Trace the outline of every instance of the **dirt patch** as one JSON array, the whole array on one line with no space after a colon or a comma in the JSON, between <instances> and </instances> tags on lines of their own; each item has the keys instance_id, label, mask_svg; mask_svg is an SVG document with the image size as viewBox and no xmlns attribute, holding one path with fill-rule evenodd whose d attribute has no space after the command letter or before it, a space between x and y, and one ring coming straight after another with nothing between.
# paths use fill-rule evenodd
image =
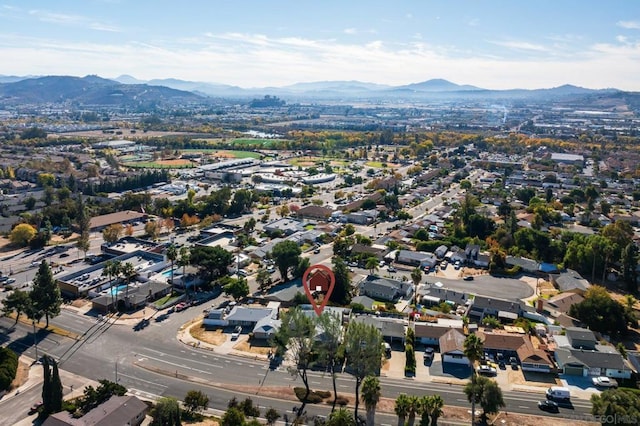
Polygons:
<instances>
[{"instance_id":1,"label":"dirt patch","mask_svg":"<svg viewBox=\"0 0 640 426\"><path fill-rule=\"evenodd\" d=\"M76 308L82 308L89 304L90 303L88 300L84 299L76 299L71 302L71 305Z\"/></svg>"},{"instance_id":2,"label":"dirt patch","mask_svg":"<svg viewBox=\"0 0 640 426\"><path fill-rule=\"evenodd\" d=\"M194 338L209 344L219 346L226 342L227 337L221 329L211 330L206 330L202 325L202 321L200 320L192 325L189 329L190 335Z\"/></svg>"},{"instance_id":3,"label":"dirt patch","mask_svg":"<svg viewBox=\"0 0 640 426\"><path fill-rule=\"evenodd\" d=\"M157 164L171 166L180 166L189 165L193 163L189 160L185 159L173 159L169 160L157 160L155 161Z\"/></svg>"},{"instance_id":4,"label":"dirt patch","mask_svg":"<svg viewBox=\"0 0 640 426\"><path fill-rule=\"evenodd\" d=\"M63 236L56 234L52 235L50 240L49 245L53 245L60 244L69 243L70 241L78 239L81 236L77 233L71 233L68 237L64 238Z\"/></svg>"},{"instance_id":5,"label":"dirt patch","mask_svg":"<svg viewBox=\"0 0 640 426\"><path fill-rule=\"evenodd\" d=\"M12 390L18 388L24 384L28 380L29 376L30 365L22 360L19 360L18 366L15 379L12 382L10 388Z\"/></svg>"},{"instance_id":6,"label":"dirt patch","mask_svg":"<svg viewBox=\"0 0 640 426\"><path fill-rule=\"evenodd\" d=\"M210 154L215 157L224 158L230 158L228 159L236 158L234 154L229 152L223 151L220 151Z\"/></svg>"},{"instance_id":7,"label":"dirt patch","mask_svg":"<svg viewBox=\"0 0 640 426\"><path fill-rule=\"evenodd\" d=\"M552 426L562 426L575 425L580 426L595 425L598 423L563 419L557 419L544 416L524 415L502 412L489 418L489 424L520 426L538 426L542 424ZM258 395L294 401L298 401L291 387L272 387L266 388L259 388ZM470 408L446 406L443 409L444 414L441 418L442 422L451 421L470 421ZM395 399L389 398L381 398L376 407L377 412L393 413L395 406ZM230 385L227 387L244 393L256 394L255 387L249 386ZM354 405L354 399L353 395L338 394L348 399L350 407ZM329 398L325 399L325 404L330 404L333 399L333 395ZM312 389L315 390L325 390L323 389Z\"/></svg>"},{"instance_id":8,"label":"dirt patch","mask_svg":"<svg viewBox=\"0 0 640 426\"><path fill-rule=\"evenodd\" d=\"M183 425L198 426L219 426L220 424L217 420L209 418L207 418L200 421L195 422L185 421L183 419L182 423Z\"/></svg>"},{"instance_id":9,"label":"dirt patch","mask_svg":"<svg viewBox=\"0 0 640 426\"><path fill-rule=\"evenodd\" d=\"M275 350L266 342L254 339L249 339L240 342L233 347L233 349L240 351L254 354L267 355Z\"/></svg>"}]
</instances>

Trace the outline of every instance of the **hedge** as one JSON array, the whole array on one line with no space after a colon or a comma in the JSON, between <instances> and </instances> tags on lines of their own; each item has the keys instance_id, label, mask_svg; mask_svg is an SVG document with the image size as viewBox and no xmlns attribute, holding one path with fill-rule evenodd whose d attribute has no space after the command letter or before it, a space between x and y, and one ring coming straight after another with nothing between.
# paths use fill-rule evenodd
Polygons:
<instances>
[{"instance_id":1,"label":"hedge","mask_svg":"<svg viewBox=\"0 0 640 426\"><path fill-rule=\"evenodd\" d=\"M16 376L18 365L18 357L16 353L10 349L6 348L0 348L0 390L9 390L11 384Z\"/></svg>"}]
</instances>

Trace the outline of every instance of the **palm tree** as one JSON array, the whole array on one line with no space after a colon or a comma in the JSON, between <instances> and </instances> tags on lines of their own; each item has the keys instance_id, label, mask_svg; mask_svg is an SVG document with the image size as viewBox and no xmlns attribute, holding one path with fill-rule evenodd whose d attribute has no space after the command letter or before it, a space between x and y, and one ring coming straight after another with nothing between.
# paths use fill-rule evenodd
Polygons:
<instances>
[{"instance_id":1,"label":"palm tree","mask_svg":"<svg viewBox=\"0 0 640 426\"><path fill-rule=\"evenodd\" d=\"M418 307L417 306L417 298L418 286L422 279L422 271L418 268L417 267L412 270L411 274L411 278L414 284L414 306Z\"/></svg>"},{"instance_id":2,"label":"palm tree","mask_svg":"<svg viewBox=\"0 0 640 426\"><path fill-rule=\"evenodd\" d=\"M365 268L369 270L371 276L372 275L373 275L378 268L378 264L379 262L377 258L375 257L369 257L366 262L365 267Z\"/></svg>"},{"instance_id":3,"label":"palm tree","mask_svg":"<svg viewBox=\"0 0 640 426\"><path fill-rule=\"evenodd\" d=\"M409 399L408 403L408 426L414 426L416 414L420 411L420 397L412 395L407 398Z\"/></svg>"},{"instance_id":4,"label":"palm tree","mask_svg":"<svg viewBox=\"0 0 640 426\"><path fill-rule=\"evenodd\" d=\"M103 276L108 276L110 283L109 287L111 295L112 303L111 302L112 308L115 306L115 295L113 290L113 286L114 282L118 277L121 273L122 267L121 261L117 260L110 260L106 262L106 263L102 273Z\"/></svg>"},{"instance_id":5,"label":"palm tree","mask_svg":"<svg viewBox=\"0 0 640 426\"><path fill-rule=\"evenodd\" d=\"M182 282L185 288L185 292L189 293L188 292L186 280L186 268L190 263L190 250L184 246L180 248L180 256L177 262L178 266L182 268Z\"/></svg>"},{"instance_id":6,"label":"palm tree","mask_svg":"<svg viewBox=\"0 0 640 426\"><path fill-rule=\"evenodd\" d=\"M378 378L374 376L368 376L363 379L362 386L362 393L361 397L366 409L366 422L367 426L375 426L375 412L377 404L380 400L381 392L380 383Z\"/></svg>"},{"instance_id":7,"label":"palm tree","mask_svg":"<svg viewBox=\"0 0 640 426\"><path fill-rule=\"evenodd\" d=\"M126 288L125 293L125 306L129 305L128 293L130 281L137 275L137 273L132 263L127 262L122 265L121 272L125 279Z\"/></svg>"},{"instance_id":8,"label":"palm tree","mask_svg":"<svg viewBox=\"0 0 640 426\"><path fill-rule=\"evenodd\" d=\"M178 254L177 248L176 248L174 244L170 244L167 248L166 252L166 256L171 262L171 292L173 295L174 291L174 263L177 258Z\"/></svg>"},{"instance_id":9,"label":"palm tree","mask_svg":"<svg viewBox=\"0 0 640 426\"><path fill-rule=\"evenodd\" d=\"M404 394L400 394L396 399L395 403L395 407L394 411L398 417L398 426L405 426L405 419L409 413L409 408L411 403L408 395Z\"/></svg>"},{"instance_id":10,"label":"palm tree","mask_svg":"<svg viewBox=\"0 0 640 426\"><path fill-rule=\"evenodd\" d=\"M470 362L472 370L472 377L471 375L472 384L475 388L475 363L480 360L483 354L483 342L478 336L474 334L470 334L464 341L464 354ZM471 411L472 421L472 425L475 424L475 408L476 398L474 397L471 402L472 404Z\"/></svg>"},{"instance_id":11,"label":"palm tree","mask_svg":"<svg viewBox=\"0 0 640 426\"><path fill-rule=\"evenodd\" d=\"M422 397L420 401L421 411L422 418L421 425L426 425L430 416L430 426L437 426L437 421L439 417L443 414L443 410L444 402L441 396L437 394L432 395L427 395Z\"/></svg>"}]
</instances>

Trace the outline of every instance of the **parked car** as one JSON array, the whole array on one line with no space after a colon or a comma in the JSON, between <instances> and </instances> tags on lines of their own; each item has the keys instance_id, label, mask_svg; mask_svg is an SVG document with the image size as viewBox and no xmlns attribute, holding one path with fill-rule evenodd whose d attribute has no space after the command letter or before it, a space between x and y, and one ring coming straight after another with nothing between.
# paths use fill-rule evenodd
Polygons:
<instances>
[{"instance_id":1,"label":"parked car","mask_svg":"<svg viewBox=\"0 0 640 426\"><path fill-rule=\"evenodd\" d=\"M509 360L511 366L513 370L517 370L519 366L517 359L514 357L510 357Z\"/></svg>"},{"instance_id":2,"label":"parked car","mask_svg":"<svg viewBox=\"0 0 640 426\"><path fill-rule=\"evenodd\" d=\"M592 380L593 385L597 387L606 388L616 388L618 385L617 381L608 377L602 376L598 377L593 377Z\"/></svg>"},{"instance_id":3,"label":"parked car","mask_svg":"<svg viewBox=\"0 0 640 426\"><path fill-rule=\"evenodd\" d=\"M435 352L433 348L432 347L428 347L425 349L424 356L424 362L427 363L432 362L434 357Z\"/></svg>"},{"instance_id":4,"label":"parked car","mask_svg":"<svg viewBox=\"0 0 640 426\"><path fill-rule=\"evenodd\" d=\"M495 368L489 365L480 365L476 370L477 373L483 376L494 376L499 373L498 372Z\"/></svg>"},{"instance_id":5,"label":"parked car","mask_svg":"<svg viewBox=\"0 0 640 426\"><path fill-rule=\"evenodd\" d=\"M473 281L474 279L474 277L470 275L466 276L465 277L464 275L463 280L468 281Z\"/></svg>"},{"instance_id":6,"label":"parked car","mask_svg":"<svg viewBox=\"0 0 640 426\"><path fill-rule=\"evenodd\" d=\"M231 335L231 340L237 340L239 337L242 331L242 327L237 325Z\"/></svg>"},{"instance_id":7,"label":"parked car","mask_svg":"<svg viewBox=\"0 0 640 426\"><path fill-rule=\"evenodd\" d=\"M9 278L8 276L4 276L0 277L0 283L5 282L6 282L10 279Z\"/></svg>"},{"instance_id":8,"label":"parked car","mask_svg":"<svg viewBox=\"0 0 640 426\"><path fill-rule=\"evenodd\" d=\"M29 415L35 414L40 408L41 406L42 408L43 403L41 400L40 402L34 403L30 408L28 412Z\"/></svg>"},{"instance_id":9,"label":"parked car","mask_svg":"<svg viewBox=\"0 0 640 426\"><path fill-rule=\"evenodd\" d=\"M179 302L175 307L175 311L178 312L185 310L188 306L189 305L185 302Z\"/></svg>"},{"instance_id":10,"label":"parked car","mask_svg":"<svg viewBox=\"0 0 640 426\"><path fill-rule=\"evenodd\" d=\"M314 254L318 254L320 253L320 249L318 248L316 248L313 252Z\"/></svg>"},{"instance_id":11,"label":"parked car","mask_svg":"<svg viewBox=\"0 0 640 426\"><path fill-rule=\"evenodd\" d=\"M481 375L490 376L494 376L498 373L497 372L496 368L493 367L488 365L481 365L476 369L477 374Z\"/></svg>"},{"instance_id":12,"label":"parked car","mask_svg":"<svg viewBox=\"0 0 640 426\"><path fill-rule=\"evenodd\" d=\"M547 400L543 400L538 402L538 406L541 410L555 413L559 412L559 408L557 403L553 401Z\"/></svg>"},{"instance_id":13,"label":"parked car","mask_svg":"<svg viewBox=\"0 0 640 426\"><path fill-rule=\"evenodd\" d=\"M390 266L386 269L388 269L388 272L393 273L397 272L397 269L395 267L391 266Z\"/></svg>"},{"instance_id":14,"label":"parked car","mask_svg":"<svg viewBox=\"0 0 640 426\"><path fill-rule=\"evenodd\" d=\"M12 284L16 282L16 279L14 278L9 278L4 282L7 284Z\"/></svg>"}]
</instances>

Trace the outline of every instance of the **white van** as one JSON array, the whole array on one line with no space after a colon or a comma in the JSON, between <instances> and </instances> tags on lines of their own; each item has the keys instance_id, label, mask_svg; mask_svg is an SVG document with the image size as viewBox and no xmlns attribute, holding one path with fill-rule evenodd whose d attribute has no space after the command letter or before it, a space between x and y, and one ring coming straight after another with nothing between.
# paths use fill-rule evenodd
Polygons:
<instances>
[{"instance_id":1,"label":"white van","mask_svg":"<svg viewBox=\"0 0 640 426\"><path fill-rule=\"evenodd\" d=\"M552 386L546 391L546 395L548 399L553 400L570 400L570 390L568 387Z\"/></svg>"}]
</instances>

